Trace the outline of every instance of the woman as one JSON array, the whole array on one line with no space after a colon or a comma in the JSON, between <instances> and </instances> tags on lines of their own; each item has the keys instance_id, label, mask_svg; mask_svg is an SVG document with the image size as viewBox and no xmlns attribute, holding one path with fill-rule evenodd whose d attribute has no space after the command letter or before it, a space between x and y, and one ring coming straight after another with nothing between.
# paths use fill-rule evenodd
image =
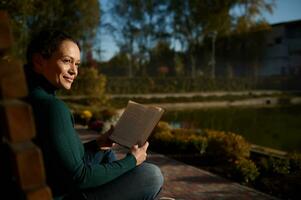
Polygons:
<instances>
[{"instance_id":1,"label":"woman","mask_svg":"<svg viewBox=\"0 0 301 200\"><path fill-rule=\"evenodd\" d=\"M121 160L116 160L112 151L107 149L112 147L112 141L108 140L109 131L95 140L83 145L79 137L74 128L74 120L66 104L55 96L56 89L71 89L72 84L78 74L78 68L80 64L80 49L78 43L71 37L62 31L54 30L45 30L34 37L28 47L27 54L27 62L25 69L29 90L28 101L32 106L34 114L37 132L36 142L40 147L42 151L46 170L47 183L50 187L55 199L103 199L107 200L146 199L154 199L158 194L163 183L163 178L159 168L154 165L148 163L144 163L148 146L147 142L140 148L133 146L129 153Z\"/></svg>"}]
</instances>

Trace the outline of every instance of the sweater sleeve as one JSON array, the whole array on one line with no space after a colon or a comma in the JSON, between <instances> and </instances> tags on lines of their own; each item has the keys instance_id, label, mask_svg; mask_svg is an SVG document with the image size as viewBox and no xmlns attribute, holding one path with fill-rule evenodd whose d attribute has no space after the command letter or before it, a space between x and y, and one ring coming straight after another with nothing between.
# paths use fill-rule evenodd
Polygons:
<instances>
[{"instance_id":1,"label":"sweater sleeve","mask_svg":"<svg viewBox=\"0 0 301 200\"><path fill-rule=\"evenodd\" d=\"M128 154L124 159L105 164L89 165L84 162L84 158L85 150L72 124L69 110L65 104L59 100L51 102L47 109L49 115L48 124L50 138L49 139L51 151L54 155L57 161L72 180L74 185L79 188L86 188L99 186L108 182L116 178L126 172L132 169L136 166L136 159L132 154Z\"/></svg>"},{"instance_id":2,"label":"sweater sleeve","mask_svg":"<svg viewBox=\"0 0 301 200\"><path fill-rule=\"evenodd\" d=\"M96 141L97 140L92 140L88 142L83 144L84 146L85 151L95 152L99 151L99 146Z\"/></svg>"}]
</instances>

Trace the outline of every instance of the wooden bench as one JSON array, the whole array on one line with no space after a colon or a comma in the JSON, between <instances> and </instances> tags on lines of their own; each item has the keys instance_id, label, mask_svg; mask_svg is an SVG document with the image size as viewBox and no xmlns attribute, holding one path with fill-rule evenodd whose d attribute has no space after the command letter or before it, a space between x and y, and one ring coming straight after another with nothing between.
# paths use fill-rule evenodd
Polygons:
<instances>
[{"instance_id":1,"label":"wooden bench","mask_svg":"<svg viewBox=\"0 0 301 200\"><path fill-rule=\"evenodd\" d=\"M9 53L11 49L13 40L7 13L0 11L0 125L0 164L1 200L4 196L8 199L46 200L52 199L51 191L46 184L46 180L41 150L31 141L35 136L35 129L32 111L30 105L22 101L22 97L27 96L27 88L22 65L12 57Z\"/></svg>"}]
</instances>

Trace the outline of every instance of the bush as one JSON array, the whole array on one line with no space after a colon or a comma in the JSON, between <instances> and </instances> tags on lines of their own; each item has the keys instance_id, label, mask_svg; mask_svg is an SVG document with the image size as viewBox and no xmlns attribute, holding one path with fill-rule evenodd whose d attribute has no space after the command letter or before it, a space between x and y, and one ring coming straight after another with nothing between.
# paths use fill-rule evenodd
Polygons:
<instances>
[{"instance_id":1,"label":"bush","mask_svg":"<svg viewBox=\"0 0 301 200\"><path fill-rule=\"evenodd\" d=\"M109 108L103 108L105 109L98 110L93 112L93 116L92 118L93 120L97 120L106 121L110 119L115 115L117 115L117 111L115 109Z\"/></svg>"},{"instance_id":2,"label":"bush","mask_svg":"<svg viewBox=\"0 0 301 200\"><path fill-rule=\"evenodd\" d=\"M197 133L194 129L185 129L181 128L177 129L171 129L168 123L164 122L160 122L156 128L152 137L152 143L157 144L152 146L156 147L162 152L162 145L172 147L172 152L187 153L204 155L204 159L206 159L213 164L222 163L229 163L233 162L242 158L248 158L250 154L250 145L242 136L232 133L226 133L219 131L205 130L204 134Z\"/></svg>"},{"instance_id":3,"label":"bush","mask_svg":"<svg viewBox=\"0 0 301 200\"><path fill-rule=\"evenodd\" d=\"M160 152L171 153L173 154L178 153L185 154L183 153L194 154L201 154L205 151L206 145L206 140L205 138L200 136L196 131L187 129L171 129L171 128L168 123L164 122L160 121L162 122L159 122L156 128L155 128L153 136L151 138L151 147L155 149L160 150Z\"/></svg>"},{"instance_id":4,"label":"bush","mask_svg":"<svg viewBox=\"0 0 301 200\"><path fill-rule=\"evenodd\" d=\"M290 164L288 159L282 159L274 158L270 158L271 168L271 172L275 174L284 174L282 175L289 174L290 172Z\"/></svg>"},{"instance_id":5,"label":"bush","mask_svg":"<svg viewBox=\"0 0 301 200\"><path fill-rule=\"evenodd\" d=\"M172 129L167 122L160 122L155 130L151 143L157 144L154 149L162 153L181 154L175 157L187 163L196 165L225 177L247 184L251 185L260 190L283 199L299 199L301 195L301 154L296 153L288 154L287 158L264 157L258 158L254 161L250 159L250 144L241 136L231 133L226 133L221 131L205 130L202 134L190 129ZM188 154L193 155L189 157L184 156Z\"/></svg>"},{"instance_id":6,"label":"bush","mask_svg":"<svg viewBox=\"0 0 301 200\"><path fill-rule=\"evenodd\" d=\"M301 154L299 153L292 153L288 155L289 160L290 164L291 171L293 172L297 172L301 173Z\"/></svg>"},{"instance_id":7,"label":"bush","mask_svg":"<svg viewBox=\"0 0 301 200\"><path fill-rule=\"evenodd\" d=\"M209 130L205 130L205 134L204 135L207 139L208 146L204 155L208 159L212 162L212 164L222 163L229 162L233 162L242 158L248 158L250 154L250 150L251 146L242 136L232 133L227 133L220 131Z\"/></svg>"},{"instance_id":8,"label":"bush","mask_svg":"<svg viewBox=\"0 0 301 200\"><path fill-rule=\"evenodd\" d=\"M283 175L291 173L290 172L290 164L289 159L285 159L279 158L270 157L268 158L263 158L258 161L257 164L262 174L267 176L271 176L283 174Z\"/></svg>"},{"instance_id":9,"label":"bush","mask_svg":"<svg viewBox=\"0 0 301 200\"><path fill-rule=\"evenodd\" d=\"M254 181L259 176L259 172L254 162L248 159L244 158L240 158L234 162L234 165L232 169L232 177L236 180L240 182L247 183Z\"/></svg>"},{"instance_id":10,"label":"bush","mask_svg":"<svg viewBox=\"0 0 301 200\"><path fill-rule=\"evenodd\" d=\"M291 153L285 158L262 158L257 164L259 168L260 176L258 177L257 184L258 188L266 192L279 197L283 199L299 199L301 192L300 190L301 186L301 154L295 153Z\"/></svg>"},{"instance_id":11,"label":"bush","mask_svg":"<svg viewBox=\"0 0 301 200\"><path fill-rule=\"evenodd\" d=\"M94 68L93 68L84 67L80 69L80 73L73 85L72 90L66 91L65 90L59 91L59 95L75 95L86 96L91 97L84 100L90 105L92 105L96 103L101 104L102 104L106 103L107 99L106 95L105 97L106 78L105 76L101 74Z\"/></svg>"}]
</instances>

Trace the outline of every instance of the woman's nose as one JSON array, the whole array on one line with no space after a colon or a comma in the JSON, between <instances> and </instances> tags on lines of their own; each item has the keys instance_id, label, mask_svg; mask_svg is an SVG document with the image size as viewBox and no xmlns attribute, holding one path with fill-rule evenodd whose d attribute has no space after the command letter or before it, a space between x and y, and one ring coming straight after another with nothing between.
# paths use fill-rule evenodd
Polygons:
<instances>
[{"instance_id":1,"label":"woman's nose","mask_svg":"<svg viewBox=\"0 0 301 200\"><path fill-rule=\"evenodd\" d=\"M73 74L77 75L77 67L75 63L72 63L70 68L69 71L70 74L75 75Z\"/></svg>"}]
</instances>

